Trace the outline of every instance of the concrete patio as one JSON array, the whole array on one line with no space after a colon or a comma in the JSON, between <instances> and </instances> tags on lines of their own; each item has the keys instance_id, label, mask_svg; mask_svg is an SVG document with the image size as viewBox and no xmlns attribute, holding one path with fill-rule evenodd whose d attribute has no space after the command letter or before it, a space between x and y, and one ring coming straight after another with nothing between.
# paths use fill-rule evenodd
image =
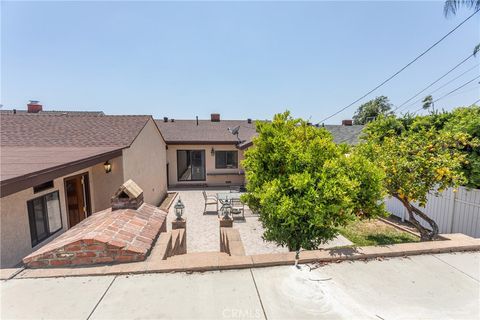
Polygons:
<instances>
[{"instance_id":1,"label":"concrete patio","mask_svg":"<svg viewBox=\"0 0 480 320\"><path fill-rule=\"evenodd\" d=\"M380 261L359 261L328 265L299 272L288 266L198 273L150 274L107 276L28 279L13 279L0 282L1 319L33 318L80 319L128 319L132 318L169 319L398 319L478 319L480 315L480 277L480 252L467 252L416 256L405 258L393 258Z\"/></svg>"},{"instance_id":2,"label":"concrete patio","mask_svg":"<svg viewBox=\"0 0 480 320\"><path fill-rule=\"evenodd\" d=\"M220 244L219 225L218 218L215 205L209 205L207 214L203 215L204 205L204 199L202 194L202 190L196 189L188 190L181 189L175 190L178 194L171 207L167 219L167 228L171 229L171 221L175 219L175 215L173 205L180 197L185 206L185 210L184 217L187 221L187 252L218 252ZM274 243L262 239L263 229L257 215L253 213L246 205L245 208L245 219L236 216L232 227L238 229L244 246L246 255L288 252L288 249L278 246ZM349 240L340 235L337 238L322 246L322 248L330 248L349 245L353 244ZM214 189L210 188L206 190L208 195L214 195L221 193L229 192L229 189Z\"/></svg>"}]
</instances>

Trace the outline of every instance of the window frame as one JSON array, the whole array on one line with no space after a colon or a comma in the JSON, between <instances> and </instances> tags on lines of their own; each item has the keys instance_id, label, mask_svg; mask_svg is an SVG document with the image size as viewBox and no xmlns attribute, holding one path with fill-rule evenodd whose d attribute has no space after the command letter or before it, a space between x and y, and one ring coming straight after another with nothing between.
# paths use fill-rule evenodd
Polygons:
<instances>
[{"instance_id":1,"label":"window frame","mask_svg":"<svg viewBox=\"0 0 480 320\"><path fill-rule=\"evenodd\" d=\"M60 200L60 194L58 190L46 193L40 196L31 199L26 202L27 206L27 212L29 224L29 229L31 238L31 242L32 248L36 246L60 231L63 229L63 223L62 210ZM50 231L48 210L47 205L46 197L56 193L59 204L60 226L57 230ZM42 213L43 224L47 234L43 237L39 238L37 228L36 228L34 208L34 201L40 199L41 199L43 212Z\"/></svg>"},{"instance_id":2,"label":"window frame","mask_svg":"<svg viewBox=\"0 0 480 320\"><path fill-rule=\"evenodd\" d=\"M238 156L238 150L215 150L215 169L238 169ZM217 161L217 154L221 152L224 153L225 153L225 166L223 166L219 167ZM227 153L235 153L235 166L228 166L228 160Z\"/></svg>"}]
</instances>

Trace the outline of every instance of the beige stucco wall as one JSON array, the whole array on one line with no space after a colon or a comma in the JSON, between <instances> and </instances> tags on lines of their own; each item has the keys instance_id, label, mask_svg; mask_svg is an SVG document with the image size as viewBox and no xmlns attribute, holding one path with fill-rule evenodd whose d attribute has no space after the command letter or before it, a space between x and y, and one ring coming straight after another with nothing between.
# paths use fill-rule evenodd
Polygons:
<instances>
[{"instance_id":1,"label":"beige stucco wall","mask_svg":"<svg viewBox=\"0 0 480 320\"><path fill-rule=\"evenodd\" d=\"M57 237L68 229L68 220L65 196L64 179L79 174L88 173L91 201L92 212L96 212L110 207L110 198L117 189L123 182L123 168L122 157L118 157L111 160L112 166L112 172L107 174L104 169L103 162L89 168L84 169L62 177L54 179L54 187L50 189L37 193L33 193L33 188L29 188L0 199L0 268L11 267L20 262L22 258L51 241ZM59 191L60 206L62 221L62 229L33 248L31 244L30 228L28 218L27 201L55 191Z\"/></svg>"},{"instance_id":2,"label":"beige stucco wall","mask_svg":"<svg viewBox=\"0 0 480 320\"><path fill-rule=\"evenodd\" d=\"M115 192L124 182L123 175L123 165L122 156L109 160L112 166L112 171L106 174L103 163L99 163L91 168L90 184L91 186L91 194L92 212L100 211L110 207L110 202L111 198Z\"/></svg>"},{"instance_id":3,"label":"beige stucco wall","mask_svg":"<svg viewBox=\"0 0 480 320\"><path fill-rule=\"evenodd\" d=\"M167 190L166 165L166 145L152 118L146 125L129 148L123 149L123 160L124 180L132 179L144 190L144 201L153 205L157 205L162 201L166 194Z\"/></svg>"},{"instance_id":4,"label":"beige stucco wall","mask_svg":"<svg viewBox=\"0 0 480 320\"><path fill-rule=\"evenodd\" d=\"M239 150L233 145L170 145L169 143L167 153L167 160L169 164L169 182L170 186L185 185L193 184L196 185L205 183L209 186L244 185L244 175L237 174L242 171L240 163L244 158L243 150ZM177 150L205 150L205 155L206 181L178 181L177 176ZM238 151L238 156L239 168L233 169L215 169L215 156L211 154L212 147L216 151ZM211 175L214 174L218 174L222 173L226 175Z\"/></svg>"}]
</instances>

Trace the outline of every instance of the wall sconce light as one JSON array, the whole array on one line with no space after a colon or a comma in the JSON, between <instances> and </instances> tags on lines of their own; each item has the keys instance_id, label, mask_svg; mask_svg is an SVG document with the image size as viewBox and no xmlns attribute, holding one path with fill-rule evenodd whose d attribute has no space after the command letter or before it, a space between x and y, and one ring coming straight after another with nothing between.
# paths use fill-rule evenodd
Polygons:
<instances>
[{"instance_id":1,"label":"wall sconce light","mask_svg":"<svg viewBox=\"0 0 480 320\"><path fill-rule=\"evenodd\" d=\"M212 146L211 152L211 156L214 156L215 155L215 151L213 147Z\"/></svg>"},{"instance_id":2,"label":"wall sconce light","mask_svg":"<svg viewBox=\"0 0 480 320\"><path fill-rule=\"evenodd\" d=\"M105 173L110 173L112 169L111 163L108 161L107 160L104 164Z\"/></svg>"}]
</instances>

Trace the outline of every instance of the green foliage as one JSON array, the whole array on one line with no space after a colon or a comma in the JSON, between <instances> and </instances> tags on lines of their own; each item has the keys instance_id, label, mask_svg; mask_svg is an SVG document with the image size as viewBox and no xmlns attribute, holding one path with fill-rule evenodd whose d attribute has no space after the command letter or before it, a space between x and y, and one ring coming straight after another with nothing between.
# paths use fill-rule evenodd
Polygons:
<instances>
[{"instance_id":1,"label":"green foliage","mask_svg":"<svg viewBox=\"0 0 480 320\"><path fill-rule=\"evenodd\" d=\"M380 117L378 120L368 124L364 131L364 137L370 141L382 142L385 137L397 136L401 135L406 131L420 134L425 131L435 130L439 135L460 134L464 134L464 142L454 144L458 151L465 154L465 161L462 162L461 170L466 179L463 183L466 186L474 188L480 188L480 106L465 107L457 108L450 112L436 112L426 116L413 116L408 114L401 118L393 116L385 117Z\"/></svg>"},{"instance_id":2,"label":"green foliage","mask_svg":"<svg viewBox=\"0 0 480 320\"><path fill-rule=\"evenodd\" d=\"M391 104L386 96L380 96L363 104L358 108L353 117L353 123L356 125L363 125L375 119L380 116L387 116L392 114L391 109L392 105Z\"/></svg>"},{"instance_id":3,"label":"green foliage","mask_svg":"<svg viewBox=\"0 0 480 320\"><path fill-rule=\"evenodd\" d=\"M477 136L480 129L480 111L478 107L457 108L452 112L433 113L428 116L421 116L413 117L409 115L402 118L391 117L383 117L368 125L362 138L365 142L358 146L357 151L366 156L385 172L384 187L388 194L398 199L403 203L410 215L410 220L419 230L423 239L432 239L438 231L438 225L411 203L415 202L424 207L429 192L440 192L446 188L461 185L474 185L479 177L478 161L479 145ZM432 230L428 231L419 224L414 215L418 216L430 224Z\"/></svg>"},{"instance_id":4,"label":"green foliage","mask_svg":"<svg viewBox=\"0 0 480 320\"><path fill-rule=\"evenodd\" d=\"M313 249L335 237L339 227L344 226L357 216L372 217L383 213L381 182L383 178L382 172L362 155L357 153L345 154L347 146L334 144L331 134L325 129L308 125L306 121L292 118L289 112L275 115L272 122L257 122L258 135L253 142L253 147L246 151L244 160L242 164L245 169L248 193L243 196L243 200L253 209L260 213L260 220L265 229L264 238L275 242L292 250Z\"/></svg>"},{"instance_id":5,"label":"green foliage","mask_svg":"<svg viewBox=\"0 0 480 320\"><path fill-rule=\"evenodd\" d=\"M458 108L454 110L442 129L443 132L451 132L457 134L463 133L467 135L467 142L462 146L461 150L466 156L466 162L463 162L462 171L467 179L466 186L480 189L480 106L473 106L469 107Z\"/></svg>"}]
</instances>

